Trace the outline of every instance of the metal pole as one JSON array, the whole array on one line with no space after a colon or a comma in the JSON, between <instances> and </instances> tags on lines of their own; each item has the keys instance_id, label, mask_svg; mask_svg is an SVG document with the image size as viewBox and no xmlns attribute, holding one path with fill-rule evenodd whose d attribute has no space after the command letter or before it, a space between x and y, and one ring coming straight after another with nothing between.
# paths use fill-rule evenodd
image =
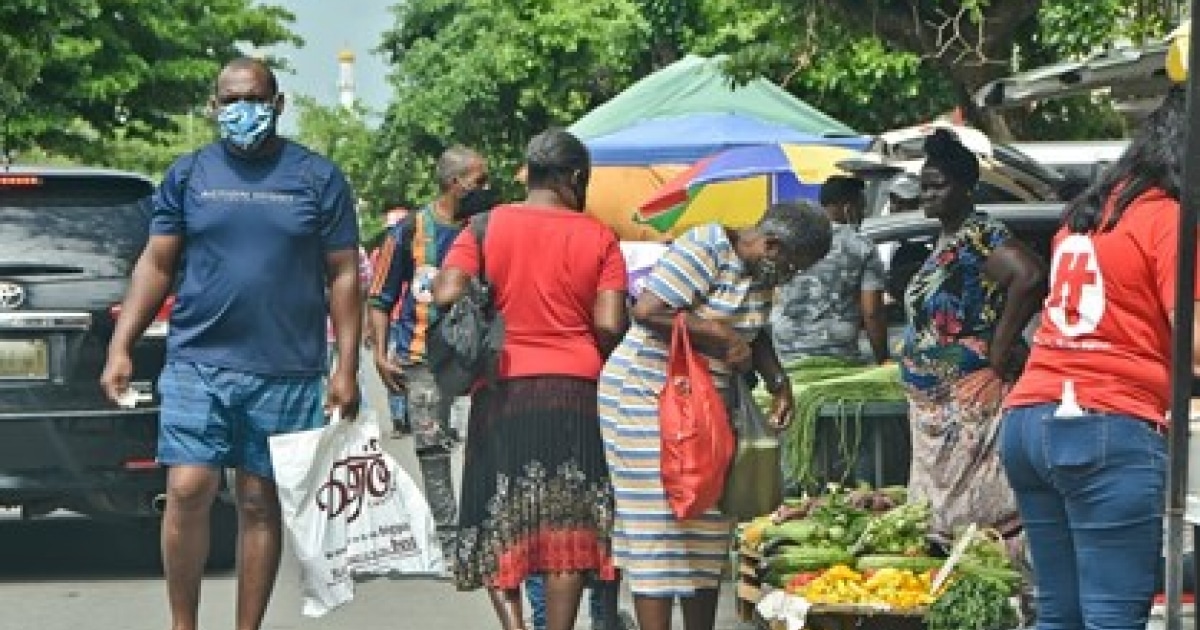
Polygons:
<instances>
[{"instance_id":1,"label":"metal pole","mask_svg":"<svg viewBox=\"0 0 1200 630\"><path fill-rule=\"evenodd\" d=\"M1192 370L1197 213L1200 209L1200 128L1189 125L1185 150L1183 185L1179 223L1177 283L1175 299L1175 323L1172 350L1171 381L1171 424L1169 452L1166 559L1167 630L1182 630L1182 573L1184 510L1186 504ZM1200 68L1200 46L1196 45L1197 23L1193 18L1189 28L1187 99L1188 118L1191 122L1200 111L1200 81L1190 76L1194 69ZM1200 16L1200 0L1192 0L1191 17Z\"/></svg>"}]
</instances>

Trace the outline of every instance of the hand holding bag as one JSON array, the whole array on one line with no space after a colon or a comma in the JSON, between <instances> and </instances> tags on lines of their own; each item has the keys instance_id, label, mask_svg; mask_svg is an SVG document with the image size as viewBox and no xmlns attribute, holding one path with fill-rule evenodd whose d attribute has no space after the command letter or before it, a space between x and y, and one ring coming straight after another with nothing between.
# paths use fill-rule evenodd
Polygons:
<instances>
[{"instance_id":1,"label":"hand holding bag","mask_svg":"<svg viewBox=\"0 0 1200 630\"><path fill-rule=\"evenodd\" d=\"M318 617L353 599L355 581L373 577L392 577L415 574L439 574L446 569L431 511L416 484L387 452L382 451L378 424L372 414L349 422L335 417L323 428L269 437L269 443L284 525L299 561L304 616Z\"/></svg>"},{"instance_id":2,"label":"hand holding bag","mask_svg":"<svg viewBox=\"0 0 1200 630\"><path fill-rule=\"evenodd\" d=\"M696 518L715 506L722 495L728 468L735 450L735 440L724 401L717 389L706 359L692 348L685 321L686 315L681 311L675 316L667 365L666 383L659 397L662 481L671 509L677 518L683 520Z\"/></svg>"}]
</instances>

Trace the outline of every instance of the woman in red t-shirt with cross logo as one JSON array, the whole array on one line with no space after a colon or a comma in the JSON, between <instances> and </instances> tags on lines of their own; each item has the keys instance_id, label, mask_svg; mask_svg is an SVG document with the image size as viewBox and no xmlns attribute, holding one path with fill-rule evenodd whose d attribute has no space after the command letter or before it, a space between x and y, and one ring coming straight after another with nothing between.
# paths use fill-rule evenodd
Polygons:
<instances>
[{"instance_id":1,"label":"woman in red t-shirt with cross logo","mask_svg":"<svg viewBox=\"0 0 1200 630\"><path fill-rule=\"evenodd\" d=\"M1096 184L1068 205L1054 248L1049 291L1026 370L1006 400L1000 452L1028 536L1036 578L1039 628L1145 628L1161 556L1167 461L1166 428L1176 276L1179 205L1187 118L1184 92L1175 87L1149 119L1126 153Z\"/></svg>"}]
</instances>

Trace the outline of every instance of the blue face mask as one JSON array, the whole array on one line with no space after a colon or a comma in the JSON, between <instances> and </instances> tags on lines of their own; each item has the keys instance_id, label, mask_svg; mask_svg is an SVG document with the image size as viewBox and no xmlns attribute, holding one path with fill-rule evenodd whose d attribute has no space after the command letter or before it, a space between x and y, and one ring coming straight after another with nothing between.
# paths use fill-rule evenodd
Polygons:
<instances>
[{"instance_id":1,"label":"blue face mask","mask_svg":"<svg viewBox=\"0 0 1200 630\"><path fill-rule=\"evenodd\" d=\"M274 124L275 110L273 104L241 100L222 106L216 115L221 137L241 149L248 151L257 147L268 137Z\"/></svg>"}]
</instances>

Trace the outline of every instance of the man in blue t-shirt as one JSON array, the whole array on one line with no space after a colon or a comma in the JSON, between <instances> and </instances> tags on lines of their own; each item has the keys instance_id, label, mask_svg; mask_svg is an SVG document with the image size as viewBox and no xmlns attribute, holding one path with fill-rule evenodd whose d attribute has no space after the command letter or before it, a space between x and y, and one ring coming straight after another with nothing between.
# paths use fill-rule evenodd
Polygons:
<instances>
[{"instance_id":1,"label":"man in blue t-shirt","mask_svg":"<svg viewBox=\"0 0 1200 630\"><path fill-rule=\"evenodd\" d=\"M446 150L439 159L437 169L440 193L435 200L390 228L380 251L368 300L370 324L376 341L373 354L380 377L390 392L405 392L415 448L427 498L438 529L444 552L448 557L452 550L457 508L452 482L450 454L454 440L450 425L453 400L444 398L436 386L432 372L425 363L426 341L430 322L437 318L431 294L433 281L444 258L468 217L491 208L495 198L488 180L487 163L478 153L465 147L455 146ZM401 314L391 326L390 315L397 302L401 303Z\"/></svg>"},{"instance_id":2,"label":"man in blue t-shirt","mask_svg":"<svg viewBox=\"0 0 1200 630\"><path fill-rule=\"evenodd\" d=\"M219 74L211 105L223 139L175 161L154 195L150 239L138 262L111 341L101 386L117 404L128 389L132 370L131 349L171 290L175 289L166 360L158 385L161 398L158 462L168 468L167 502L162 527L164 564L174 630L196 629L200 586L208 548L209 516L224 467L236 468L236 499L239 522L239 580L236 628L260 627L281 557L281 518L267 436L321 427L328 412L354 419L359 405L356 371L361 333L360 285L357 262L359 238L351 190L344 176L330 161L274 132L284 104L273 72L259 60L245 58L232 61ZM337 333L338 361L323 395L326 315L331 316Z\"/></svg>"}]
</instances>

